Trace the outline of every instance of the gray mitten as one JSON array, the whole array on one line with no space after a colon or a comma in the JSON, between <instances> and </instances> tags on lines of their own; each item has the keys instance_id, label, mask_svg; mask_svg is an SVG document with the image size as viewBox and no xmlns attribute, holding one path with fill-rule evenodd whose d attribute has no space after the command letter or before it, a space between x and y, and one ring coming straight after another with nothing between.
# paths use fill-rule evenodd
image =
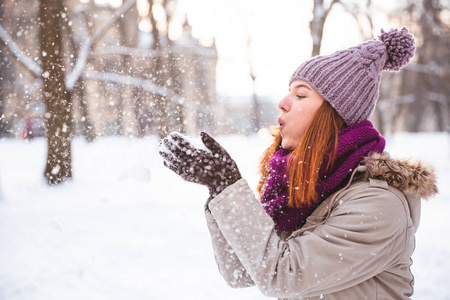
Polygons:
<instances>
[{"instance_id":1,"label":"gray mitten","mask_svg":"<svg viewBox=\"0 0 450 300\"><path fill-rule=\"evenodd\" d=\"M205 132L201 132L201 140L207 149L198 149L182 135L178 133L172 133L161 141L161 147L159 154L164 158L164 165L173 171L187 181L204 185L209 189L211 198L213 198L227 187L241 178L241 175L235 162L221 145Z\"/></svg>"}]
</instances>

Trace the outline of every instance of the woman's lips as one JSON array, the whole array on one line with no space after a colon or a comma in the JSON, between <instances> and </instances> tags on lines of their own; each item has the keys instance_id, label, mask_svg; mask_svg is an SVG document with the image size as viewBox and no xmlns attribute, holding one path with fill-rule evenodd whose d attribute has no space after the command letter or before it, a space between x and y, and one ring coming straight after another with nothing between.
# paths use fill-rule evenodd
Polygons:
<instances>
[{"instance_id":1,"label":"woman's lips","mask_svg":"<svg viewBox=\"0 0 450 300\"><path fill-rule=\"evenodd\" d=\"M284 121L280 118L278 120L279 126L280 131L285 125Z\"/></svg>"}]
</instances>

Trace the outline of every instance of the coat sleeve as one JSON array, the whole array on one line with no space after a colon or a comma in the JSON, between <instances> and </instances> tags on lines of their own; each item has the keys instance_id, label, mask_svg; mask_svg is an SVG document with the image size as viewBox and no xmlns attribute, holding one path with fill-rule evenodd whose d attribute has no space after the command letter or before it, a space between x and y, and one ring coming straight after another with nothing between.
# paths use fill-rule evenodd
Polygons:
<instances>
[{"instance_id":1,"label":"coat sleeve","mask_svg":"<svg viewBox=\"0 0 450 300\"><path fill-rule=\"evenodd\" d=\"M367 185L363 188L359 188L353 195L346 193L325 223L300 236L284 241L277 235L272 219L267 215L245 180L242 179L226 189L209 203L209 207L218 227L246 270L263 294L274 297L312 297L337 292L353 286L375 276L394 264L401 256L405 242L406 215L404 205L395 194L387 190Z\"/></svg>"},{"instance_id":2,"label":"coat sleeve","mask_svg":"<svg viewBox=\"0 0 450 300\"><path fill-rule=\"evenodd\" d=\"M220 273L230 287L237 288L249 287L255 285L234 251L225 238L219 228L211 213L208 209L205 209L205 213L207 224L211 237L214 255Z\"/></svg>"}]
</instances>

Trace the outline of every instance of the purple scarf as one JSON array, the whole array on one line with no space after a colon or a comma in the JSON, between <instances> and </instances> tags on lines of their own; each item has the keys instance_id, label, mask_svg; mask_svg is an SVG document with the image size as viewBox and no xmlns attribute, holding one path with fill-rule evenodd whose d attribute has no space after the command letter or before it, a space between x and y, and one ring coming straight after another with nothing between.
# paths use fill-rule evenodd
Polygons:
<instances>
[{"instance_id":1,"label":"purple scarf","mask_svg":"<svg viewBox=\"0 0 450 300\"><path fill-rule=\"evenodd\" d=\"M353 170L359 165L363 158L372 153L382 153L385 146L385 140L375 128L370 121L365 120L339 131L338 145L333 168L327 170L327 166L329 155L326 154L319 171L319 177L316 186L318 197L312 206L307 205L297 208L288 207L289 195L289 176L287 170L287 162L291 151L281 148L271 158L269 164L269 174L266 187L261 197L261 202L266 212L275 221L275 229L279 231L290 231L304 224L307 218L323 200L344 186L348 180Z\"/></svg>"}]
</instances>

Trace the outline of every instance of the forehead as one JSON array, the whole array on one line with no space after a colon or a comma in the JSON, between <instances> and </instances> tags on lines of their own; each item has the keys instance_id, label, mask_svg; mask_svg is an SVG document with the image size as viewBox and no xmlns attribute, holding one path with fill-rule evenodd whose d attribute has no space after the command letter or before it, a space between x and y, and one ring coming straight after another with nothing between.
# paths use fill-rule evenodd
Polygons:
<instances>
[{"instance_id":1,"label":"forehead","mask_svg":"<svg viewBox=\"0 0 450 300\"><path fill-rule=\"evenodd\" d=\"M294 80L289 87L289 91L290 90L297 88L303 87L309 89L309 90L313 90L313 89L310 84L303 80Z\"/></svg>"}]
</instances>

